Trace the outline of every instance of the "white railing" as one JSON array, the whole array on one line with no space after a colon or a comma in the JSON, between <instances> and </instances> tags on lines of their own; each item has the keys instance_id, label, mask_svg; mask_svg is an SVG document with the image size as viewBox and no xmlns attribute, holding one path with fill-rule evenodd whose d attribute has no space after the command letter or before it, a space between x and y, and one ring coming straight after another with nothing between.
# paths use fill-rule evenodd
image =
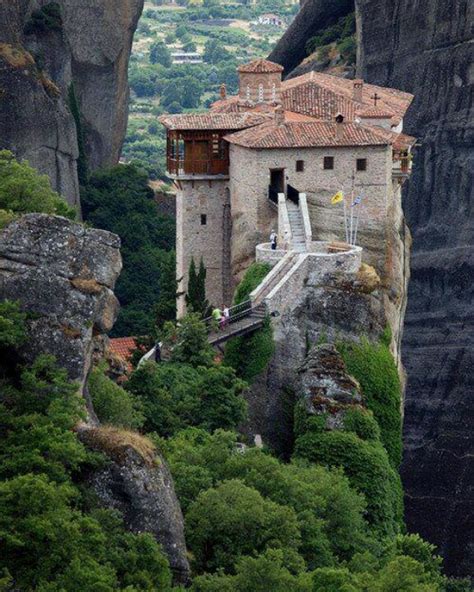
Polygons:
<instances>
[{"instance_id":1,"label":"white railing","mask_svg":"<svg viewBox=\"0 0 474 592\"><path fill-rule=\"evenodd\" d=\"M287 248L290 243L292 239L292 235L288 212L287 207L285 193L278 193L278 241L281 248Z\"/></svg>"},{"instance_id":2,"label":"white railing","mask_svg":"<svg viewBox=\"0 0 474 592\"><path fill-rule=\"evenodd\" d=\"M306 193L299 193L299 207L303 221L303 225L305 236L306 247L309 248L312 242L312 231L310 219Z\"/></svg>"}]
</instances>

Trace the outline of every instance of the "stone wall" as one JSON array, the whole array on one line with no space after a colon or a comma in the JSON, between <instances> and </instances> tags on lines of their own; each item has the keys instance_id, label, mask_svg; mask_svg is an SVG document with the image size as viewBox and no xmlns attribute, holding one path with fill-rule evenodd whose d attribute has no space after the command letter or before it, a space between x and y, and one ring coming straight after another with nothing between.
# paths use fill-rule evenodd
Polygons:
<instances>
[{"instance_id":1,"label":"stone wall","mask_svg":"<svg viewBox=\"0 0 474 592\"><path fill-rule=\"evenodd\" d=\"M387 218L392 199L399 200L399 195L392 196L391 168L392 164L390 147L378 147L303 149L253 150L231 145L231 176L232 210L238 236L233 238L233 267L236 272L253 256L255 245L264 242L276 220L267 198L271 168L285 168L286 182L301 192L306 193L312 228L313 238L319 240L340 240L345 238L343 210L342 204L330 205L330 198L341 189L350 194L352 183L351 177L355 167L357 158L368 158L367 171L355 172L356 193L361 189L365 197L361 222L359 227L358 242L364 249L364 259L375 267L380 275L385 275L386 247L385 237L388 226L394 225L398 228L400 222ZM323 170L323 160L325 156L334 156L334 170ZM304 171L296 173L296 160L304 160Z\"/></svg>"},{"instance_id":2,"label":"stone wall","mask_svg":"<svg viewBox=\"0 0 474 592\"><path fill-rule=\"evenodd\" d=\"M221 306L225 297L230 298L225 286L226 282L225 274L230 271L229 266L225 265L224 236L226 205L229 201L227 181L223 180L180 181L181 189L177 191L176 202L177 236L176 241L177 278L183 278L178 287L178 292L185 292L187 288L189 266L193 257L197 268L202 258L207 271L206 282L206 295L211 304ZM178 316L182 316L185 312L185 299L183 294L178 300ZM206 216L206 224L201 223L201 215Z\"/></svg>"}]
</instances>

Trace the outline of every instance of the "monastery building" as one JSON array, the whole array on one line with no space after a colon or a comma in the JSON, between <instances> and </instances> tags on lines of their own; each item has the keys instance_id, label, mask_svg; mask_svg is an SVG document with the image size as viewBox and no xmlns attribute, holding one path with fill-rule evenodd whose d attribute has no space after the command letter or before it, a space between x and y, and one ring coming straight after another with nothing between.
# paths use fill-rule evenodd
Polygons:
<instances>
[{"instance_id":1,"label":"monastery building","mask_svg":"<svg viewBox=\"0 0 474 592\"><path fill-rule=\"evenodd\" d=\"M159 118L167 130L167 169L177 188L177 277L181 279L179 291L186 292L188 268L193 257L197 265L202 257L207 270L206 287L208 300L214 305L230 304L236 282L254 258L271 261L277 254L271 252L268 242L272 228L278 233L278 253L287 250L304 251L312 241L347 241L345 221L356 199L360 222L357 244L363 247L364 261L375 267L381 278L387 275L387 242L394 230L398 232L403 219L401 212L401 184L409 175L411 167L411 149L416 139L403 134L403 117L413 98L410 94L393 89L370 85L361 80L351 80L314 72L282 82L282 66L260 59L239 67L239 96L227 97L223 87L220 100L213 104L207 113L166 115ZM341 190L345 196L343 203L331 204L331 198ZM178 315L185 311L184 296L178 301Z\"/></svg>"}]
</instances>

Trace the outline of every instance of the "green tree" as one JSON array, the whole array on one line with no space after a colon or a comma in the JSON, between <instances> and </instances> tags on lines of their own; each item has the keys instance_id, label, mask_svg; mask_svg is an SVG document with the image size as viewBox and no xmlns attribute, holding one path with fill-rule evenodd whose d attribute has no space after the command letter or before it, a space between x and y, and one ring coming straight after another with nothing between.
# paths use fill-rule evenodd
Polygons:
<instances>
[{"instance_id":1,"label":"green tree","mask_svg":"<svg viewBox=\"0 0 474 592\"><path fill-rule=\"evenodd\" d=\"M211 365L214 357L214 351L208 341L208 330L206 325L202 320L200 314L196 313L191 313L183 317L176 323L169 322L164 325L163 334L163 342L171 351L171 360L175 362L188 364L192 366L207 366Z\"/></svg>"},{"instance_id":2,"label":"green tree","mask_svg":"<svg viewBox=\"0 0 474 592\"><path fill-rule=\"evenodd\" d=\"M216 39L209 39L205 44L203 58L205 62L212 64L218 64L221 62L225 62L230 56L229 52L221 42Z\"/></svg>"},{"instance_id":3,"label":"green tree","mask_svg":"<svg viewBox=\"0 0 474 592\"><path fill-rule=\"evenodd\" d=\"M201 256L198 273L196 269L194 258L192 256L189 268L188 277L188 287L186 297L186 304L190 312L198 313L204 317L209 310L209 303L206 297L206 291L205 284L207 272Z\"/></svg>"},{"instance_id":4,"label":"green tree","mask_svg":"<svg viewBox=\"0 0 474 592\"><path fill-rule=\"evenodd\" d=\"M76 218L76 211L66 203L64 199L51 189L49 178L45 175L41 175L25 161L18 162L10 151L2 150L0 154L0 210L10 211L16 214L23 214L31 212L39 212L64 216L72 219Z\"/></svg>"},{"instance_id":5,"label":"green tree","mask_svg":"<svg viewBox=\"0 0 474 592\"><path fill-rule=\"evenodd\" d=\"M167 68L171 66L171 54L166 44L162 41L157 41L151 45L150 52L150 63L155 64L160 64Z\"/></svg>"},{"instance_id":6,"label":"green tree","mask_svg":"<svg viewBox=\"0 0 474 592\"><path fill-rule=\"evenodd\" d=\"M126 386L127 390L135 395L142 404L145 417L145 429L156 432L163 436L169 436L188 426L198 426L210 430L221 428L232 429L244 419L247 406L241 395L246 385L236 377L231 369L216 365L209 367L200 366L195 368L187 364L178 364L174 363L158 364L151 363L145 365L132 374Z\"/></svg>"},{"instance_id":7,"label":"green tree","mask_svg":"<svg viewBox=\"0 0 474 592\"><path fill-rule=\"evenodd\" d=\"M197 499L190 507L186 517L186 523L189 545L194 557L194 564L197 571L214 571L220 568L230 572L234 571L236 561L240 556L263 551L268 548L279 548L284 549L291 554L295 554L300 541L300 536L295 513L291 509L266 500L256 491L246 486L238 480L231 480L200 494Z\"/></svg>"},{"instance_id":8,"label":"green tree","mask_svg":"<svg viewBox=\"0 0 474 592\"><path fill-rule=\"evenodd\" d=\"M141 427L144 422L144 417L140 408L139 399L133 397L121 387L105 375L103 366L93 368L88 379L88 386L95 412L101 422L115 425L120 427L136 429Z\"/></svg>"},{"instance_id":9,"label":"green tree","mask_svg":"<svg viewBox=\"0 0 474 592\"><path fill-rule=\"evenodd\" d=\"M148 184L148 177L145 171L134 165L120 165L109 169L95 172L90 178L88 185L81 190L81 197L84 219L93 226L114 232L120 236L122 243L121 251L123 259L124 267L116 286L116 293L121 304L121 309L118 320L113 331L113 335L142 335L153 334L156 320L162 321L174 319L175 313L174 253L175 225L171 217L162 215L158 212L154 194Z\"/></svg>"}]
</instances>

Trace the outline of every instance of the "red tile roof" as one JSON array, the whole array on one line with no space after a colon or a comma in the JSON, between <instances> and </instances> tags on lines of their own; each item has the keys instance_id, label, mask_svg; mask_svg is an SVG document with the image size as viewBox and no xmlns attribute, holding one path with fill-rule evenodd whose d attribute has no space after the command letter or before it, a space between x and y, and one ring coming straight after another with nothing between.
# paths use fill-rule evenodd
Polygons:
<instances>
[{"instance_id":1,"label":"red tile roof","mask_svg":"<svg viewBox=\"0 0 474 592\"><path fill-rule=\"evenodd\" d=\"M282 94L298 86L311 82L342 97L354 103L356 110L356 114L360 110L374 106L374 99L372 98L376 92L379 98L378 103L378 107L393 112L399 121L401 120L413 99L413 95L399 90L370 84L364 82L362 89L362 103L354 101L354 81L349 79L344 78L312 71L312 72L287 80L282 83Z\"/></svg>"},{"instance_id":2,"label":"red tile roof","mask_svg":"<svg viewBox=\"0 0 474 592\"><path fill-rule=\"evenodd\" d=\"M365 126L353 123L345 123L337 124L332 122L316 121L296 122L287 121L280 125L274 122L267 122L256 127L230 134L224 137L228 142L250 148L265 148L269 149L284 148L327 147L362 146L387 145L392 143L391 138L374 130L373 126Z\"/></svg>"},{"instance_id":3,"label":"red tile roof","mask_svg":"<svg viewBox=\"0 0 474 592\"><path fill-rule=\"evenodd\" d=\"M355 115L355 106L353 102L338 94L317 84L313 80L308 80L299 85L291 87L282 91L281 95L282 103L285 109L291 111L305 114L320 120L333 120L336 114L341 113L347 119L353 120Z\"/></svg>"},{"instance_id":4,"label":"red tile roof","mask_svg":"<svg viewBox=\"0 0 474 592\"><path fill-rule=\"evenodd\" d=\"M381 118L390 119L394 117L395 113L385 108L381 107L372 106L366 108L362 110L358 110L358 115L363 118Z\"/></svg>"},{"instance_id":5,"label":"red tile roof","mask_svg":"<svg viewBox=\"0 0 474 592\"><path fill-rule=\"evenodd\" d=\"M158 119L167 129L174 130L234 130L243 129L257 125L267 120L266 116L250 112L230 113L219 113L207 112L209 113L191 114L167 115L160 116Z\"/></svg>"},{"instance_id":6,"label":"red tile roof","mask_svg":"<svg viewBox=\"0 0 474 592\"><path fill-rule=\"evenodd\" d=\"M280 65L270 61L263 59L258 59L246 64L244 64L238 67L238 72L247 73L264 73L283 72L284 68Z\"/></svg>"},{"instance_id":7,"label":"red tile roof","mask_svg":"<svg viewBox=\"0 0 474 592\"><path fill-rule=\"evenodd\" d=\"M112 338L109 340L110 344L109 347L110 351L118 357L126 361L129 360L133 352L137 347L135 337L124 337L120 338Z\"/></svg>"}]
</instances>

